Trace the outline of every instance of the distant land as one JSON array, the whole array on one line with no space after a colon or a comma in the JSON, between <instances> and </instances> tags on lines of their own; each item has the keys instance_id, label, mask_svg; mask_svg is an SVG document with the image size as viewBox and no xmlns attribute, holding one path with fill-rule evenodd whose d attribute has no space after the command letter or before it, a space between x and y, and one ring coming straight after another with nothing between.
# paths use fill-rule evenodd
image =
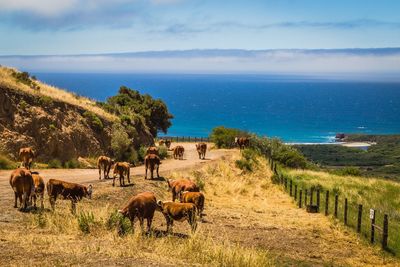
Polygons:
<instances>
[{"instance_id":1,"label":"distant land","mask_svg":"<svg viewBox=\"0 0 400 267\"><path fill-rule=\"evenodd\" d=\"M29 71L42 72L64 72L77 73L82 72L137 73L166 73L233 74L237 73L246 74L274 74L303 75L330 78L393 81L400 81L400 47L392 48L359 48L337 49L279 49L257 50L227 49L203 49L160 51L151 51L114 53L63 55L8 55L0 56L0 64L10 66Z\"/></svg>"}]
</instances>

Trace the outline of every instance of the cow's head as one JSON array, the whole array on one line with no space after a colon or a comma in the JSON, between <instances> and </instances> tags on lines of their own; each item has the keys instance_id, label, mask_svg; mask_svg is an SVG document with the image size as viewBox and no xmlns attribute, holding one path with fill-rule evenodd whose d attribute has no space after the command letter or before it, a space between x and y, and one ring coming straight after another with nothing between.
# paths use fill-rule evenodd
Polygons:
<instances>
[{"instance_id":1,"label":"cow's head","mask_svg":"<svg viewBox=\"0 0 400 267\"><path fill-rule=\"evenodd\" d=\"M86 196L87 194L87 198L91 199L92 195L93 189L92 185L90 184L87 189Z\"/></svg>"},{"instance_id":2,"label":"cow's head","mask_svg":"<svg viewBox=\"0 0 400 267\"><path fill-rule=\"evenodd\" d=\"M159 201L158 199L157 204L156 210L161 211L162 213L163 209L163 203L160 199Z\"/></svg>"},{"instance_id":3,"label":"cow's head","mask_svg":"<svg viewBox=\"0 0 400 267\"><path fill-rule=\"evenodd\" d=\"M238 139L240 138L236 137L235 136L235 141L234 141L236 145L238 143Z\"/></svg>"}]
</instances>

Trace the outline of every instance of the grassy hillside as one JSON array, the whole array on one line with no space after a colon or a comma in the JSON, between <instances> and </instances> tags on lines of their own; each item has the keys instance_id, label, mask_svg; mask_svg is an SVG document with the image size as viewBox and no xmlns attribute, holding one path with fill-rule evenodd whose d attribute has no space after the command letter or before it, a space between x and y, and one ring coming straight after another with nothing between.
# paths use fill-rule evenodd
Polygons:
<instances>
[{"instance_id":1,"label":"grassy hillside","mask_svg":"<svg viewBox=\"0 0 400 267\"><path fill-rule=\"evenodd\" d=\"M118 117L112 114L97 106L95 101L82 96L77 95L62 89L48 85L39 81L34 78L28 78L25 76L15 74L22 73L15 69L0 66L0 88L4 87L16 90L20 90L28 93L40 96L46 96L59 101L76 106L80 107L86 110L90 111L99 116L110 121L114 121L118 120Z\"/></svg>"}]
</instances>

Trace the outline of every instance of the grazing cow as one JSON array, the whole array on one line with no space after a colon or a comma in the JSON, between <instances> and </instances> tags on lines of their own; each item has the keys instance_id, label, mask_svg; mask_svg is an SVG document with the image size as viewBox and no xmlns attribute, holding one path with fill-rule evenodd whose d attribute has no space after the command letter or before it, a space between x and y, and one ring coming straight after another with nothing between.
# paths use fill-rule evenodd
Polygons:
<instances>
[{"instance_id":1,"label":"grazing cow","mask_svg":"<svg viewBox=\"0 0 400 267\"><path fill-rule=\"evenodd\" d=\"M146 152L146 155L152 154L159 155L158 148L153 146L154 147L149 147Z\"/></svg>"},{"instance_id":2,"label":"grazing cow","mask_svg":"<svg viewBox=\"0 0 400 267\"><path fill-rule=\"evenodd\" d=\"M157 202L157 210L161 212L164 216L166 220L167 226L167 232L172 232L173 221L179 221L181 222L187 220L193 232L197 229L196 212L196 206L192 203L177 203L169 201L162 202L161 200Z\"/></svg>"},{"instance_id":3,"label":"grazing cow","mask_svg":"<svg viewBox=\"0 0 400 267\"><path fill-rule=\"evenodd\" d=\"M147 228L149 233L151 230L151 226L155 211L157 207L156 197L155 197L154 193L150 192L144 192L136 195L130 198L129 202L126 204L124 208L118 211L120 213L125 217L130 219L133 231L134 227L134 221L136 217L139 219L140 225L143 233L144 227L144 220L147 219Z\"/></svg>"},{"instance_id":4,"label":"grazing cow","mask_svg":"<svg viewBox=\"0 0 400 267\"><path fill-rule=\"evenodd\" d=\"M207 150L207 144L205 143L198 143L200 144L196 144L196 149L198 153L199 157L199 159L205 159L205 155Z\"/></svg>"},{"instance_id":5,"label":"grazing cow","mask_svg":"<svg viewBox=\"0 0 400 267\"><path fill-rule=\"evenodd\" d=\"M18 208L17 202L17 198L19 199L20 205L21 210L26 210L28 206L31 194L33 194L34 190L34 185L32 175L30 171L25 168L18 168L12 172L9 182L14 192L15 199L14 208Z\"/></svg>"},{"instance_id":6,"label":"grazing cow","mask_svg":"<svg viewBox=\"0 0 400 267\"><path fill-rule=\"evenodd\" d=\"M244 148L249 146L250 142L249 138L245 137L235 137L235 143L239 146L240 150L244 149Z\"/></svg>"},{"instance_id":7,"label":"grazing cow","mask_svg":"<svg viewBox=\"0 0 400 267\"><path fill-rule=\"evenodd\" d=\"M93 188L92 190L92 185L86 186L74 183L67 182L55 179L50 179L47 183L47 189L49 197L50 204L53 210L55 209L55 205L57 198L59 195L66 199L71 200L71 212L75 215L76 209L76 203L84 197L91 199Z\"/></svg>"},{"instance_id":8,"label":"grazing cow","mask_svg":"<svg viewBox=\"0 0 400 267\"><path fill-rule=\"evenodd\" d=\"M21 148L19 151L19 158L21 161L22 162L21 165L29 170L31 167L32 161L33 163L33 159L35 156L35 154L32 148L30 147L24 147L26 148Z\"/></svg>"},{"instance_id":9,"label":"grazing cow","mask_svg":"<svg viewBox=\"0 0 400 267\"><path fill-rule=\"evenodd\" d=\"M180 200L181 203L192 203L196 206L198 214L198 216L202 217L202 213L204 209L204 207L205 197L203 193L199 192L193 192L185 191L181 193Z\"/></svg>"},{"instance_id":10,"label":"grazing cow","mask_svg":"<svg viewBox=\"0 0 400 267\"><path fill-rule=\"evenodd\" d=\"M173 153L174 159L178 159L183 160L184 150L185 150L184 147L179 145L180 146L176 146L173 150Z\"/></svg>"},{"instance_id":11,"label":"grazing cow","mask_svg":"<svg viewBox=\"0 0 400 267\"><path fill-rule=\"evenodd\" d=\"M113 175L113 186L115 186L115 180L118 174L119 176L120 186L125 186L125 182L124 175L126 175L128 180L129 185L130 183L130 164L127 162L118 162L114 164Z\"/></svg>"},{"instance_id":12,"label":"grazing cow","mask_svg":"<svg viewBox=\"0 0 400 267\"><path fill-rule=\"evenodd\" d=\"M158 155L154 154L150 154L146 156L144 161L145 169L145 179L147 179L147 173L149 168L150 170L151 179L153 179L154 175L154 171L156 168L157 178L159 178L159 166L161 163L161 161Z\"/></svg>"},{"instance_id":13,"label":"grazing cow","mask_svg":"<svg viewBox=\"0 0 400 267\"><path fill-rule=\"evenodd\" d=\"M111 168L114 163L114 161L110 158L106 156L100 156L97 161L97 167L99 170L99 180L101 180L101 173L103 170L103 175L104 179L108 179Z\"/></svg>"},{"instance_id":14,"label":"grazing cow","mask_svg":"<svg viewBox=\"0 0 400 267\"><path fill-rule=\"evenodd\" d=\"M169 189L171 190L172 194L172 199L173 203L178 197L180 200L180 196L182 192L186 191L195 192L199 192L199 187L193 182L187 179L182 179L174 180L168 179L167 181Z\"/></svg>"},{"instance_id":15,"label":"grazing cow","mask_svg":"<svg viewBox=\"0 0 400 267\"><path fill-rule=\"evenodd\" d=\"M34 191L32 195L31 196L31 202L33 202L35 208L37 207L36 202L37 202L37 198L40 197L41 207L41 209L44 209L44 198L45 184L43 179L39 174L38 172L31 172L33 180L34 186Z\"/></svg>"}]
</instances>

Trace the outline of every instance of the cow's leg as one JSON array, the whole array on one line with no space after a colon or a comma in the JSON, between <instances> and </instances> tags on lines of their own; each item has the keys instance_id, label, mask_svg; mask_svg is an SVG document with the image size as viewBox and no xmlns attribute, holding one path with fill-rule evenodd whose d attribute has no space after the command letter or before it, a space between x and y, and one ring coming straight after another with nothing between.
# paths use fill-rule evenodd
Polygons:
<instances>
[{"instance_id":1,"label":"cow's leg","mask_svg":"<svg viewBox=\"0 0 400 267\"><path fill-rule=\"evenodd\" d=\"M99 170L99 180L101 180L101 173L102 169L101 165L98 166Z\"/></svg>"},{"instance_id":2,"label":"cow's leg","mask_svg":"<svg viewBox=\"0 0 400 267\"><path fill-rule=\"evenodd\" d=\"M115 179L116 177L114 173L113 182L112 186L115 186Z\"/></svg>"},{"instance_id":3,"label":"cow's leg","mask_svg":"<svg viewBox=\"0 0 400 267\"><path fill-rule=\"evenodd\" d=\"M28 203L28 199L29 197L27 192L24 192L22 197L23 201L22 210L24 210L24 212L27 208Z\"/></svg>"},{"instance_id":4,"label":"cow's leg","mask_svg":"<svg viewBox=\"0 0 400 267\"><path fill-rule=\"evenodd\" d=\"M154 166L150 167L151 169L150 168L151 176L151 180L153 180L154 176Z\"/></svg>"},{"instance_id":5,"label":"cow's leg","mask_svg":"<svg viewBox=\"0 0 400 267\"><path fill-rule=\"evenodd\" d=\"M37 196L36 192L34 192L31 198L32 200L33 198L33 205L36 210L37 207L36 203L37 201Z\"/></svg>"},{"instance_id":6,"label":"cow's leg","mask_svg":"<svg viewBox=\"0 0 400 267\"><path fill-rule=\"evenodd\" d=\"M56 196L50 196L49 200L51 207L53 211L55 210Z\"/></svg>"},{"instance_id":7,"label":"cow's leg","mask_svg":"<svg viewBox=\"0 0 400 267\"><path fill-rule=\"evenodd\" d=\"M15 200L14 204L14 208L17 208L18 207L17 202L18 195L17 192L14 192Z\"/></svg>"},{"instance_id":8,"label":"cow's leg","mask_svg":"<svg viewBox=\"0 0 400 267\"><path fill-rule=\"evenodd\" d=\"M144 231L144 218L141 216L139 216L139 220L142 234Z\"/></svg>"},{"instance_id":9,"label":"cow's leg","mask_svg":"<svg viewBox=\"0 0 400 267\"><path fill-rule=\"evenodd\" d=\"M156 168L157 174L157 178L161 177L159 175L159 165L157 165L157 170Z\"/></svg>"},{"instance_id":10,"label":"cow's leg","mask_svg":"<svg viewBox=\"0 0 400 267\"><path fill-rule=\"evenodd\" d=\"M146 164L145 169L145 179L147 179L147 174L148 168Z\"/></svg>"},{"instance_id":11,"label":"cow's leg","mask_svg":"<svg viewBox=\"0 0 400 267\"><path fill-rule=\"evenodd\" d=\"M76 213L76 201L75 200L71 200L71 213L75 215Z\"/></svg>"},{"instance_id":12,"label":"cow's leg","mask_svg":"<svg viewBox=\"0 0 400 267\"><path fill-rule=\"evenodd\" d=\"M20 208L23 204L23 196L20 192L18 195L19 202L20 206L19 204Z\"/></svg>"},{"instance_id":13,"label":"cow's leg","mask_svg":"<svg viewBox=\"0 0 400 267\"><path fill-rule=\"evenodd\" d=\"M151 228L153 217L148 217L147 220L147 230L150 234L151 231Z\"/></svg>"},{"instance_id":14,"label":"cow's leg","mask_svg":"<svg viewBox=\"0 0 400 267\"><path fill-rule=\"evenodd\" d=\"M197 212L193 211L189 213L189 217L188 220L191 227L192 233L194 233L195 232L197 227L196 217L196 213Z\"/></svg>"},{"instance_id":15,"label":"cow's leg","mask_svg":"<svg viewBox=\"0 0 400 267\"><path fill-rule=\"evenodd\" d=\"M127 173L128 184L132 183L130 181L130 167L127 172Z\"/></svg>"},{"instance_id":16,"label":"cow's leg","mask_svg":"<svg viewBox=\"0 0 400 267\"><path fill-rule=\"evenodd\" d=\"M175 202L176 197L176 193L174 189L172 191L172 201Z\"/></svg>"},{"instance_id":17,"label":"cow's leg","mask_svg":"<svg viewBox=\"0 0 400 267\"><path fill-rule=\"evenodd\" d=\"M44 209L44 192L42 192L40 196L41 205L41 209Z\"/></svg>"}]
</instances>

